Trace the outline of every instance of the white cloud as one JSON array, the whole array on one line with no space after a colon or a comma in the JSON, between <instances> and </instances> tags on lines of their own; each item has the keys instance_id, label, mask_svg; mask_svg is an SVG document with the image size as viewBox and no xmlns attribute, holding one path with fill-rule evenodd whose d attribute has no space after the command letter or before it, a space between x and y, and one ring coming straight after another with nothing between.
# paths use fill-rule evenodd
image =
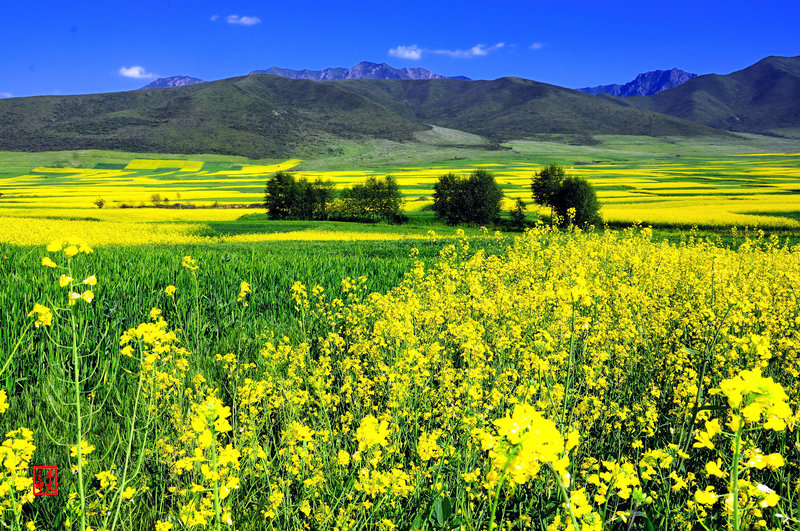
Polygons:
<instances>
[{"instance_id":1,"label":"white cloud","mask_svg":"<svg viewBox=\"0 0 800 531\"><path fill-rule=\"evenodd\" d=\"M136 79L152 79L158 76L155 74L146 72L145 68L141 66L124 67L124 66L120 68L118 72L120 76Z\"/></svg>"},{"instance_id":2,"label":"white cloud","mask_svg":"<svg viewBox=\"0 0 800 531\"><path fill-rule=\"evenodd\" d=\"M490 53L502 48L506 45L501 42L487 48L485 44L478 44L466 50L432 50L431 53L442 55L445 55L456 58L469 58L486 56Z\"/></svg>"},{"instance_id":3,"label":"white cloud","mask_svg":"<svg viewBox=\"0 0 800 531\"><path fill-rule=\"evenodd\" d=\"M13 94L9 92L0 92L0 98L9 98L13 97Z\"/></svg>"},{"instance_id":4,"label":"white cloud","mask_svg":"<svg viewBox=\"0 0 800 531\"><path fill-rule=\"evenodd\" d=\"M395 57L403 59L418 60L421 58L423 51L418 45L415 44L410 46L400 46L393 48L389 50L389 55Z\"/></svg>"},{"instance_id":5,"label":"white cloud","mask_svg":"<svg viewBox=\"0 0 800 531\"><path fill-rule=\"evenodd\" d=\"M545 44L540 42L533 42L535 43L531 44L529 48L533 50L540 50L545 47Z\"/></svg>"},{"instance_id":6,"label":"white cloud","mask_svg":"<svg viewBox=\"0 0 800 531\"><path fill-rule=\"evenodd\" d=\"M210 19L211 22L215 22L219 17L219 15L215 14L211 16Z\"/></svg>"},{"instance_id":7,"label":"white cloud","mask_svg":"<svg viewBox=\"0 0 800 531\"><path fill-rule=\"evenodd\" d=\"M478 44L468 49L460 50L462 49L433 49L421 48L416 44L409 46L399 46L389 50L389 55L403 59L418 60L425 54L444 55L456 58L466 58L483 57L506 46L504 42L501 42L488 47L484 44Z\"/></svg>"},{"instance_id":8,"label":"white cloud","mask_svg":"<svg viewBox=\"0 0 800 531\"><path fill-rule=\"evenodd\" d=\"M240 16L235 14L227 15L226 21L230 24L236 24L240 25L249 26L255 25L261 23L261 19L256 16Z\"/></svg>"}]
</instances>

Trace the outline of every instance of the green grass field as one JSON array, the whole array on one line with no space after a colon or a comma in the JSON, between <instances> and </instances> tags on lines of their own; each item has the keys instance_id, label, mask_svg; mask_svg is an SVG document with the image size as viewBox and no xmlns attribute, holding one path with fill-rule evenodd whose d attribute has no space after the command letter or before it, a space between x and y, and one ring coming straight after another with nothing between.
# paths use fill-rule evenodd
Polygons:
<instances>
[{"instance_id":1,"label":"green grass field","mask_svg":"<svg viewBox=\"0 0 800 531\"><path fill-rule=\"evenodd\" d=\"M660 528L690 512L694 490L714 482L701 471L709 457L691 448L698 375L694 368L715 359L702 393L750 365L760 337L772 334L770 373L788 388L795 408L798 390L791 377L795 336L787 327L799 313L790 285L797 273L794 245L800 241L800 149L796 142L753 136L696 141L605 136L596 145L574 145L583 139L543 137L488 151L463 146L478 139L439 130L437 142L451 142L451 147L380 142L367 146L345 145L333 156L300 162L295 168L309 176L328 173L344 184L370 173L404 175L410 221L405 225L270 221L262 209L213 209L95 208L96 190L119 190L119 173L134 159L202 161L202 170L130 170L130 187L148 203L152 193L195 202L248 202L267 176L247 167L268 167L284 161L114 152L0 153L0 240L16 233L16 243L0 242L0 389L8 395L9 409L0 416L0 432L30 428L36 448L29 464L59 466L59 496L35 498L16 511L0 474L0 520L21 531L30 520L40 529L80 529L82 516L96 529L146 530L171 517L172 529L220 529L229 508L237 529L340 528L485 528L490 520L512 528L549 524L563 509L557 483L543 473L522 487L497 482L497 465L468 434L483 419L498 419L527 399L556 423L564 440L574 429L586 434L571 459L574 490L598 493L587 472L597 460L615 463L615 481L636 483L622 468L634 465L643 485L641 455L679 444L693 455L674 471L691 486L673 491L668 469L641 500L607 484L609 503L588 500L604 530L617 530L643 503L649 524ZM503 223L487 229L447 227L420 206L439 172L485 168L495 172L507 196L529 198L528 179L537 167L554 161L593 181L608 212L620 211L610 230L578 235L538 228L521 244ZM178 448L190 455L202 439L187 428L199 405L217 397L229 408L235 433L215 432L205 466L231 443L240 453L241 469L221 468L222 482L201 467L177 474ZM778 436L753 433L749 439L766 453L784 451L788 466L780 472L753 470L753 477L780 492L783 514L800 517L788 480L800 463L793 449L783 450ZM144 326L140 364L123 353L123 332L162 317L175 340ZM358 437L366 438L363 420L372 415L391 423L390 444L359 450ZM71 448L79 438L96 447L83 469L86 507L82 510ZM74 236L87 239L95 252L67 259L67 249L46 250L49 240ZM252 406L244 397L251 382L262 381L269 399ZM638 213L652 211L656 231L628 229ZM34 327L36 303L53 310L54 325ZM733 310L738 328L726 328L718 348L713 333ZM67 293L90 290L93 298L69 307ZM440 461L430 461L423 438L438 433L441 449L427 448ZM123 470L129 471L132 501L121 503ZM148 374L147 356L163 347L157 371ZM214 174L237 185L216 196ZM181 524L181 515L203 515L205 525ZM724 525L725 515L708 510L707 525ZM76 389L82 409L81 437L77 437ZM138 392L160 381L144 406ZM103 470L114 474L119 489L103 484ZM200 267L194 272L181 265L187 255ZM25 195L14 180L30 174ZM409 492L390 489L413 477ZM308 291L308 306L304 308L296 283ZM767 238L749 223L762 218ZM219 489L230 485L234 493L220 500ZM56 261L57 270L41 265L44 256ZM482 428L503 439L491 422ZM113 527L108 520L119 509L121 517ZM679 217L702 210L706 218ZM95 275L96 287L81 281Z\"/></svg>"}]
</instances>

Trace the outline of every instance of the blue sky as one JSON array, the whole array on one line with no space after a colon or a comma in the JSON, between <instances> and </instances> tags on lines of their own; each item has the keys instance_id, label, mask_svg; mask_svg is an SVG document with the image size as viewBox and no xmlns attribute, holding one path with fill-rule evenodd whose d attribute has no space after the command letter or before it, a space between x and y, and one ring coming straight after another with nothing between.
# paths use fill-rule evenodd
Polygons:
<instances>
[{"instance_id":1,"label":"blue sky","mask_svg":"<svg viewBox=\"0 0 800 531\"><path fill-rule=\"evenodd\" d=\"M105 92L137 89L149 82L153 76L188 75L210 80L241 75L271 66L318 69L337 66L349 67L361 61L384 62L396 67L418 66L449 76L464 75L477 80L516 76L573 88L630 81L640 72L676 67L695 73L728 73L745 67L769 55L800 56L800 1L750 1L590 2L556 1L438 2L434 1L376 2L335 2L175 1L31 1L5 0L0 7L0 97Z\"/></svg>"}]
</instances>

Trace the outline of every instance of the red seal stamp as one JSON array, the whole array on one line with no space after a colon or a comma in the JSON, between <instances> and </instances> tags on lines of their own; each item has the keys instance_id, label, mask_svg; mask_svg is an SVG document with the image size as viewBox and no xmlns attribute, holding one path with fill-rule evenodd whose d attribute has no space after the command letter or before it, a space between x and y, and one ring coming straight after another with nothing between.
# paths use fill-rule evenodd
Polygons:
<instances>
[{"instance_id":1,"label":"red seal stamp","mask_svg":"<svg viewBox=\"0 0 800 531\"><path fill-rule=\"evenodd\" d=\"M57 495L57 466L33 466L33 495Z\"/></svg>"}]
</instances>

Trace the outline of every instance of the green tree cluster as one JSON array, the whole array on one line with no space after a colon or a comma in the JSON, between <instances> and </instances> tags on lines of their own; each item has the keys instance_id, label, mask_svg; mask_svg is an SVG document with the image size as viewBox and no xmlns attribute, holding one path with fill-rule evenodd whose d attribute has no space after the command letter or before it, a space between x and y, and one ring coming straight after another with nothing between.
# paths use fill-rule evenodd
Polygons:
<instances>
[{"instance_id":1,"label":"green tree cluster","mask_svg":"<svg viewBox=\"0 0 800 531\"><path fill-rule=\"evenodd\" d=\"M336 199L333 182L319 180L311 183L305 179L296 179L291 173L277 172L267 182L265 190L265 205L270 219L281 220L333 220L356 221L375 221L384 220L393 222L404 221L405 217L402 213L402 196L395 179L391 175L384 178L369 177L365 183L343 189Z\"/></svg>"},{"instance_id":2,"label":"green tree cluster","mask_svg":"<svg viewBox=\"0 0 800 531\"><path fill-rule=\"evenodd\" d=\"M368 177L364 184L359 184L344 188L339 195L339 200L334 202L331 214L332 218L347 220L376 221L383 220L391 222L405 221L405 217L402 212L403 199L395 178L388 174L385 178Z\"/></svg>"},{"instance_id":3,"label":"green tree cluster","mask_svg":"<svg viewBox=\"0 0 800 531\"><path fill-rule=\"evenodd\" d=\"M267 181L265 192L265 205L270 219L281 220L287 219L318 220L328 219L328 208L334 197L333 183L319 179L313 183L303 178L297 179L291 174L284 172L278 172Z\"/></svg>"},{"instance_id":4,"label":"green tree cluster","mask_svg":"<svg viewBox=\"0 0 800 531\"><path fill-rule=\"evenodd\" d=\"M589 182L582 178L567 175L562 166L552 163L541 170L537 171L531 181L532 198L537 204L551 207L551 221L555 219L562 225L573 224L577 225L598 224L602 222L599 212L600 205L595 190Z\"/></svg>"},{"instance_id":5,"label":"green tree cluster","mask_svg":"<svg viewBox=\"0 0 800 531\"><path fill-rule=\"evenodd\" d=\"M464 223L487 224L496 221L499 217L503 194L492 173L485 170L477 170L466 178L450 173L440 176L438 181L434 186L434 203L432 208L437 218L445 220L448 224L453 225Z\"/></svg>"}]
</instances>

